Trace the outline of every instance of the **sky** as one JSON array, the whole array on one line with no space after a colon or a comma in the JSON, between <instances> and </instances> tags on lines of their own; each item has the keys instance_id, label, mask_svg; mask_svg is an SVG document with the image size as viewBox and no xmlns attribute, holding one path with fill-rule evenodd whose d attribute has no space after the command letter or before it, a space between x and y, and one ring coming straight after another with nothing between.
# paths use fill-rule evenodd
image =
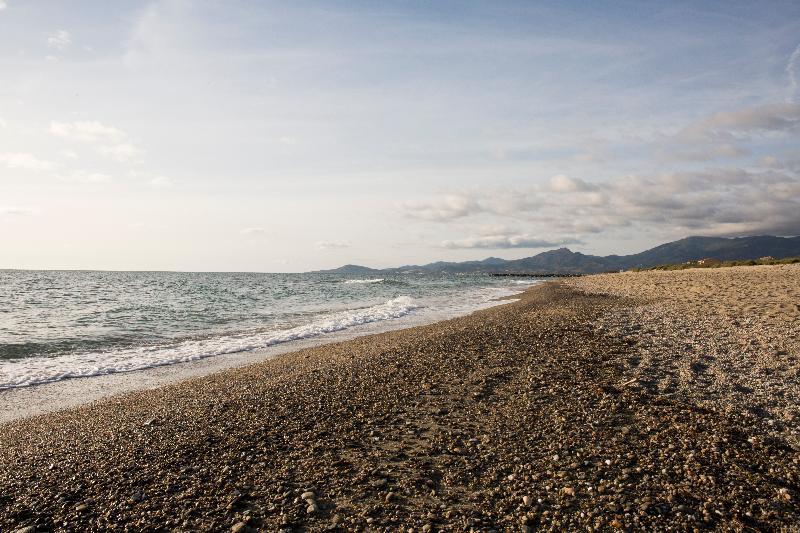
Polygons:
<instances>
[{"instance_id":1,"label":"sky","mask_svg":"<svg viewBox=\"0 0 800 533\"><path fill-rule=\"evenodd\" d=\"M592 254L633 253L689 235L800 235L800 2L709 2L319 1L256 2L171 0L143 2L0 0L0 268L291 272L334 267L347 263L384 267L444 260L525 257L560 246Z\"/></svg>"}]
</instances>

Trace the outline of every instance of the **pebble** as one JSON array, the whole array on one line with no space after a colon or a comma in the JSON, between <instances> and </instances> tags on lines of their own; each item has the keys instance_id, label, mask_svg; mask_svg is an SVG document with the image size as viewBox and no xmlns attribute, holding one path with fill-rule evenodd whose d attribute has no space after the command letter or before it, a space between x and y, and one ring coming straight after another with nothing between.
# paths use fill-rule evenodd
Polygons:
<instances>
[{"instance_id":1,"label":"pebble","mask_svg":"<svg viewBox=\"0 0 800 533\"><path fill-rule=\"evenodd\" d=\"M241 531L390 530L525 530L584 531L609 529L690 531L696 528L734 529L741 520L767 530L790 530L800 519L794 487L798 482L798 442L791 439L797 384L783 378L797 367L790 326L764 325L769 314L753 312L753 323L732 328L727 337L715 337L716 307L694 316L679 297L688 295L671 273L662 298L674 303L641 303L646 290L626 280L634 275L616 274L544 284L517 302L439 324L329 345L152 391L143 391L86 408L9 424L0 431L0 485L9 499L0 504L0 529L14 532L24 518L27 502L36 502L37 521L77 531L161 529L191 531L224 531L243 523ZM703 356L708 353L728 365L753 363L727 384L740 383L751 393L718 388L714 372L698 373L703 365L725 369ZM757 350L786 343L781 370ZM331 518L317 509L317 487L335 513ZM158 414L158 428L143 430L142 422ZM768 414L746 411L754 397ZM737 341L748 334L760 341L755 348ZM575 293L568 284L585 284L588 292ZM765 403L769 391L786 392ZM609 283L602 293L592 292L598 283ZM90 506L92 512L76 512L79 504ZM480 389L482 400L466 402ZM299 416L311 408L317 416ZM729 349L730 359L715 347Z\"/></svg>"}]
</instances>

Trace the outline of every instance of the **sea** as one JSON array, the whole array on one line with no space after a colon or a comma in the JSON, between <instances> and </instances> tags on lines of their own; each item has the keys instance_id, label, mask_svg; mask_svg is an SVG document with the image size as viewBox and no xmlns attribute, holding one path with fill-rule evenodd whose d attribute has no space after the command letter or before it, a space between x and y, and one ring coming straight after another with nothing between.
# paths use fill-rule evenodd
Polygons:
<instances>
[{"instance_id":1,"label":"sea","mask_svg":"<svg viewBox=\"0 0 800 533\"><path fill-rule=\"evenodd\" d=\"M68 379L132 371L257 350L308 339L335 340L336 332L373 332L448 319L501 303L498 299L518 293L540 280L478 275L428 274L403 274L367 277L320 273L296 274L0 270L0 389L26 387Z\"/></svg>"}]
</instances>

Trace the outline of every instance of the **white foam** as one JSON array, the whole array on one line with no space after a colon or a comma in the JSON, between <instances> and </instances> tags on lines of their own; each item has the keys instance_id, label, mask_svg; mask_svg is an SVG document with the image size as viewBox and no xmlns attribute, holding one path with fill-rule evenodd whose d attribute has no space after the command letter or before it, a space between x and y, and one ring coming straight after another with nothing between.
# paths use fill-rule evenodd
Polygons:
<instances>
[{"instance_id":1,"label":"white foam","mask_svg":"<svg viewBox=\"0 0 800 533\"><path fill-rule=\"evenodd\" d=\"M378 279L359 279L345 280L344 283L347 284L363 284L380 283L384 281L384 280L385 279L382 278Z\"/></svg>"},{"instance_id":2,"label":"white foam","mask_svg":"<svg viewBox=\"0 0 800 533\"><path fill-rule=\"evenodd\" d=\"M0 366L0 390L27 386L63 380L69 378L94 376L125 372L197 360L219 355L256 350L291 341L310 338L347 329L355 326L400 318L420 307L409 296L400 296L381 304L366 308L337 313L307 324L290 329L237 336L230 335L198 340L190 340L172 345L146 346L106 352L71 354L54 357L37 357L3 362Z\"/></svg>"}]
</instances>

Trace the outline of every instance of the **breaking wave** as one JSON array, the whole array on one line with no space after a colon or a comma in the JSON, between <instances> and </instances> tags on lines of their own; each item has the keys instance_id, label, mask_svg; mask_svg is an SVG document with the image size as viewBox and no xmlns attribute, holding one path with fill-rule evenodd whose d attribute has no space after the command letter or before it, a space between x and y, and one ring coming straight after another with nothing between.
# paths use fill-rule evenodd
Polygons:
<instances>
[{"instance_id":1,"label":"breaking wave","mask_svg":"<svg viewBox=\"0 0 800 533\"><path fill-rule=\"evenodd\" d=\"M197 360L219 355L256 350L296 340L312 338L365 324L401 318L420 307L409 296L400 296L375 306L339 312L322 317L303 325L287 329L255 333L230 334L198 339L193 339L171 344L150 345L99 352L65 354L54 357L33 357L6 362L0 369L0 389L21 387L63 380L69 378L93 376L125 372Z\"/></svg>"}]
</instances>

